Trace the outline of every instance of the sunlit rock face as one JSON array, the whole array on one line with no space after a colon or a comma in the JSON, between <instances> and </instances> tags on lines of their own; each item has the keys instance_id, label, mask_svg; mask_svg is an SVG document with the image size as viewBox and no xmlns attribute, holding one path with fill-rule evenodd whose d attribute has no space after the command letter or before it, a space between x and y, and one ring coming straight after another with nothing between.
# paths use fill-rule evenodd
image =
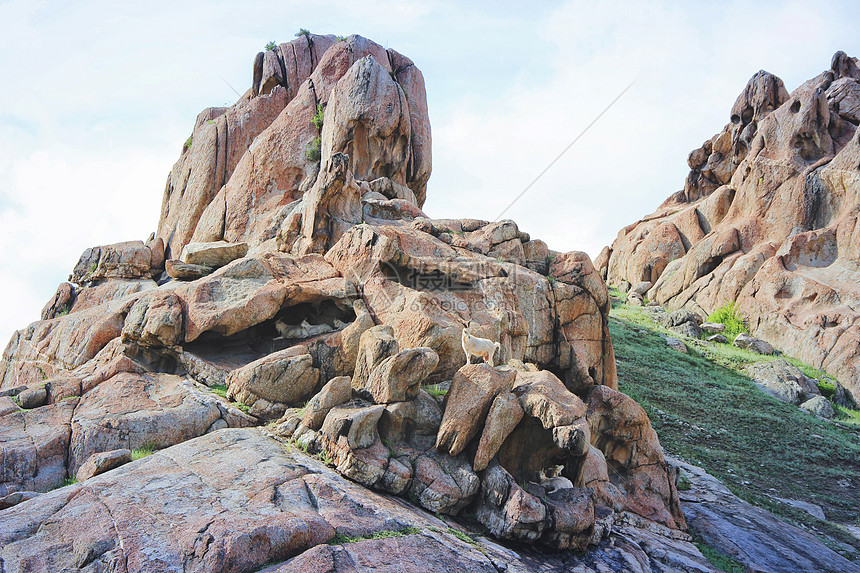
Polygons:
<instances>
[{"instance_id":1,"label":"sunlit rock face","mask_svg":"<svg viewBox=\"0 0 860 573\"><path fill-rule=\"evenodd\" d=\"M856 60L838 51L828 69L788 94L780 79L762 70L753 76L733 106L727 127L689 155L690 172L683 190L669 197L655 213L621 230L598 264L609 284L618 286L648 281L654 283L646 297L674 309L684 307L705 316L731 301L749 323L750 331L782 350L834 375L860 399L860 305L860 224L860 141L856 127L860 121L860 72Z\"/></svg>"}]
</instances>

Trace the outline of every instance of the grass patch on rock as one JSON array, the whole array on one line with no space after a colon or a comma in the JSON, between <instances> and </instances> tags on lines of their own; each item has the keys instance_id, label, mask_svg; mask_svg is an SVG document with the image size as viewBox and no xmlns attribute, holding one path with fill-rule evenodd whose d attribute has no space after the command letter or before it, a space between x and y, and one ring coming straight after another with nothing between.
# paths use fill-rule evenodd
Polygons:
<instances>
[{"instance_id":1,"label":"grass patch on rock","mask_svg":"<svg viewBox=\"0 0 860 573\"><path fill-rule=\"evenodd\" d=\"M138 449L132 450L132 460L135 461L143 458L148 456L152 454L156 451L153 447L149 446L145 446Z\"/></svg>"},{"instance_id":2,"label":"grass patch on rock","mask_svg":"<svg viewBox=\"0 0 860 573\"><path fill-rule=\"evenodd\" d=\"M673 351L659 335L663 330L641 309L617 303L611 312L610 329L618 365L619 387L645 409L663 445L668 451L702 467L725 483L735 494L749 502L770 510L811 531L819 533L834 549L834 539L853 547L860 558L860 542L838 523L857 523L860 518L860 477L857 473L857 461L860 457L860 436L857 431L818 418L761 392L740 369L747 364L769 358L730 346L690 340L688 355ZM829 521L823 521L775 501L772 497L796 499L820 505Z\"/></svg>"},{"instance_id":3,"label":"grass patch on rock","mask_svg":"<svg viewBox=\"0 0 860 573\"><path fill-rule=\"evenodd\" d=\"M747 570L744 565L718 549L710 546L698 539L694 537L694 544L702 553L711 565L726 573L745 573Z\"/></svg>"},{"instance_id":4,"label":"grass patch on rock","mask_svg":"<svg viewBox=\"0 0 860 573\"><path fill-rule=\"evenodd\" d=\"M354 543L369 540L399 537L420 533L420 530L414 527L407 527L401 530L386 530L375 532L361 536L349 536L338 533L326 543L330 545L338 545L350 543Z\"/></svg>"}]
</instances>

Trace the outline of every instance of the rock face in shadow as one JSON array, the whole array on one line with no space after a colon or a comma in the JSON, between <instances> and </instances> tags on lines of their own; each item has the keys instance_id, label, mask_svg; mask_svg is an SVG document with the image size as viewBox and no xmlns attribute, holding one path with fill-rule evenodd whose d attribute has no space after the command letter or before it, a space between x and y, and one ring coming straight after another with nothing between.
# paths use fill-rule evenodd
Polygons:
<instances>
[{"instance_id":1,"label":"rock face in shadow","mask_svg":"<svg viewBox=\"0 0 860 573\"><path fill-rule=\"evenodd\" d=\"M860 330L858 309L860 286L858 210L860 206L860 135L856 111L860 102L860 77L855 59L837 51L830 68L788 94L780 79L764 71L755 74L731 109L730 124L687 158L691 170L683 190L669 197L656 212L621 230L602 263L608 284L618 286L646 281L654 283L646 297L674 309L687 308L704 316L733 301L754 334L783 351L836 376L856 397L860 397Z\"/></svg>"}]
</instances>

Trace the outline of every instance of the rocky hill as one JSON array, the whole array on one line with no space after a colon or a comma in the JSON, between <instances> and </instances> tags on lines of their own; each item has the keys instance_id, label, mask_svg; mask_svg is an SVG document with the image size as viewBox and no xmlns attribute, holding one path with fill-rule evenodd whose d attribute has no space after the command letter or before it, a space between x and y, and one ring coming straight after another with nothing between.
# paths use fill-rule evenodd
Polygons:
<instances>
[{"instance_id":1,"label":"rocky hill","mask_svg":"<svg viewBox=\"0 0 860 573\"><path fill-rule=\"evenodd\" d=\"M654 213L622 229L610 248L606 248L595 263L610 284L627 288L638 285L647 298L673 309L686 308L704 317L732 302L755 334L782 350L835 376L860 400L860 264L860 226L857 221L860 210L860 72L856 59L839 52L833 56L830 68L789 93L779 78L765 71L756 72L732 107L728 125L688 156L690 171L683 189L669 197Z\"/></svg>"},{"instance_id":2,"label":"rocky hill","mask_svg":"<svg viewBox=\"0 0 860 573\"><path fill-rule=\"evenodd\" d=\"M431 135L422 73L407 57L360 37L304 35L256 55L251 89L232 106L202 111L169 177L156 233L147 240L98 246L86 251L37 321L13 335L0 366L0 571L17 571L607 571L714 571L688 533L675 478L644 409L618 390L615 358L609 332L610 300L606 285L585 253L555 253L508 221L433 220L421 212L431 168ZM802 560L828 571L852 571L853 564L809 538ZM470 363L460 344L463 330L496 343L487 362Z\"/></svg>"}]
</instances>

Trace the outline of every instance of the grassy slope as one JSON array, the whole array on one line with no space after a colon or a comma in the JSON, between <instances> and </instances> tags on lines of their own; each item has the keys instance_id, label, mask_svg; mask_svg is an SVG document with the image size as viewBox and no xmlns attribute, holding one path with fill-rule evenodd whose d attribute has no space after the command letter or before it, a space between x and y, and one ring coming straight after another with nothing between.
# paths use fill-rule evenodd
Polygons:
<instances>
[{"instance_id":1,"label":"grassy slope","mask_svg":"<svg viewBox=\"0 0 860 573\"><path fill-rule=\"evenodd\" d=\"M666 450L702 467L720 479L738 496L818 533L831 547L852 558L860 557L860 542L833 522L859 524L860 517L860 435L849 427L835 425L765 395L738 368L762 357L723 345L690 344L688 356L669 349L659 334L663 330L642 311L615 301L610 328L618 364L620 388L645 408ZM830 521L825 522L777 502L768 496L797 499L821 505Z\"/></svg>"}]
</instances>

